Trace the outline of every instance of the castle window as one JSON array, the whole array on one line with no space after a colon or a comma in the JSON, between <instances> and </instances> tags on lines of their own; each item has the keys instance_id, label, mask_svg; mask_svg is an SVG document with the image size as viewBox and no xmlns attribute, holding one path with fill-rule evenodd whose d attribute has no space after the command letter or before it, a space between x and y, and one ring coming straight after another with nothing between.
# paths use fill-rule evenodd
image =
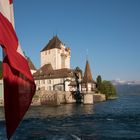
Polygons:
<instances>
[{"instance_id":1,"label":"castle window","mask_svg":"<svg viewBox=\"0 0 140 140\"><path fill-rule=\"evenodd\" d=\"M38 79L37 84L40 84L40 80L39 81Z\"/></svg>"},{"instance_id":2,"label":"castle window","mask_svg":"<svg viewBox=\"0 0 140 140\"><path fill-rule=\"evenodd\" d=\"M45 51L45 55L47 55L47 51Z\"/></svg>"},{"instance_id":3,"label":"castle window","mask_svg":"<svg viewBox=\"0 0 140 140\"><path fill-rule=\"evenodd\" d=\"M48 86L48 90L51 91L51 86Z\"/></svg>"},{"instance_id":4,"label":"castle window","mask_svg":"<svg viewBox=\"0 0 140 140\"><path fill-rule=\"evenodd\" d=\"M45 80L43 80L42 79L41 84L45 84Z\"/></svg>"},{"instance_id":5,"label":"castle window","mask_svg":"<svg viewBox=\"0 0 140 140\"><path fill-rule=\"evenodd\" d=\"M62 86L58 86L57 89L59 91L63 91L63 87Z\"/></svg>"},{"instance_id":6,"label":"castle window","mask_svg":"<svg viewBox=\"0 0 140 140\"><path fill-rule=\"evenodd\" d=\"M64 79L60 79L60 83L63 83L64 81Z\"/></svg>"},{"instance_id":7,"label":"castle window","mask_svg":"<svg viewBox=\"0 0 140 140\"><path fill-rule=\"evenodd\" d=\"M51 84L51 80L50 79L46 81L48 82L46 83Z\"/></svg>"}]
</instances>

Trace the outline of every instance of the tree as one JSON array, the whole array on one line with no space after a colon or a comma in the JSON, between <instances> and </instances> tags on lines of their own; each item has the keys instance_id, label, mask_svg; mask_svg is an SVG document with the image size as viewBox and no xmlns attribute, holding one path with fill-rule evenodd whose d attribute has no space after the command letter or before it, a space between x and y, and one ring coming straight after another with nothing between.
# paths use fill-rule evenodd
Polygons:
<instances>
[{"instance_id":1,"label":"tree","mask_svg":"<svg viewBox=\"0 0 140 140\"><path fill-rule=\"evenodd\" d=\"M101 91L102 81L102 79L100 75L98 75L96 80L97 82L97 87L98 91Z\"/></svg>"},{"instance_id":2,"label":"tree","mask_svg":"<svg viewBox=\"0 0 140 140\"><path fill-rule=\"evenodd\" d=\"M110 81L106 81L106 80L102 82L101 91L101 93L105 94L107 99L110 99L108 98L112 97L116 96L116 90L112 83Z\"/></svg>"},{"instance_id":3,"label":"tree","mask_svg":"<svg viewBox=\"0 0 140 140\"><path fill-rule=\"evenodd\" d=\"M102 79L100 75L98 75L96 81L97 79L97 88L100 93L105 94L107 99L111 98L115 96L116 96L116 89L113 84L109 81L104 80L103 82Z\"/></svg>"}]
</instances>

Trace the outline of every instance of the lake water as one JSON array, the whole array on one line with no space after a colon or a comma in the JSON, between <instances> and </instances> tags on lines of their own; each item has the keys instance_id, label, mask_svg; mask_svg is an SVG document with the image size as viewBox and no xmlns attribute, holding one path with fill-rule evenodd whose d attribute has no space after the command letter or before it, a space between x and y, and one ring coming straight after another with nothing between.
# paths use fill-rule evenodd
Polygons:
<instances>
[{"instance_id":1,"label":"lake water","mask_svg":"<svg viewBox=\"0 0 140 140\"><path fill-rule=\"evenodd\" d=\"M127 87L123 86L124 87L118 87L118 94L119 98L115 100L111 100L106 102L98 103L94 105L77 105L71 104L63 105L56 107L49 107L45 106L31 107L24 118L24 119L16 131L11 140L132 140L130 139L136 140L140 140L140 87L131 86ZM5 124L3 114L3 109L4 108L0 107L0 140L6 140L5 128Z\"/></svg>"}]
</instances>

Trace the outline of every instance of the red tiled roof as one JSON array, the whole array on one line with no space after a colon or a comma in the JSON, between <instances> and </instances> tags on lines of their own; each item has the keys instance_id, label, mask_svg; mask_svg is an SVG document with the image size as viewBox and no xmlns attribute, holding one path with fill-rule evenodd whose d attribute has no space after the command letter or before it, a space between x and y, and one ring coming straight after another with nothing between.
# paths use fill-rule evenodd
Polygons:
<instances>
[{"instance_id":1,"label":"red tiled roof","mask_svg":"<svg viewBox=\"0 0 140 140\"><path fill-rule=\"evenodd\" d=\"M36 79L50 79L63 78L70 77L74 77L74 74L72 69L62 68L64 69L53 70L52 66L50 65L52 64L47 64L43 66L37 71L37 72L33 74L34 78L34 79L38 80Z\"/></svg>"},{"instance_id":2,"label":"red tiled roof","mask_svg":"<svg viewBox=\"0 0 140 140\"><path fill-rule=\"evenodd\" d=\"M50 64L46 64L44 65L39 69L38 69L36 73L33 74L34 77L37 77L43 75L48 75L48 74L52 72L50 71L53 71L52 65Z\"/></svg>"}]
</instances>

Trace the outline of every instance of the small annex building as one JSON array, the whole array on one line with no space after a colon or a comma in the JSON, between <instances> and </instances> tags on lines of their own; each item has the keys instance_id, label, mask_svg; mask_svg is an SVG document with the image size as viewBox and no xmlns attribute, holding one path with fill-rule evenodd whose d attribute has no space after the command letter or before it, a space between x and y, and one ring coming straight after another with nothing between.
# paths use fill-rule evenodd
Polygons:
<instances>
[{"instance_id":1,"label":"small annex building","mask_svg":"<svg viewBox=\"0 0 140 140\"><path fill-rule=\"evenodd\" d=\"M82 78L81 85L81 91L92 92L96 92L96 83L93 79L92 74L90 69L90 65L88 60L87 59L85 68L84 77Z\"/></svg>"}]
</instances>

